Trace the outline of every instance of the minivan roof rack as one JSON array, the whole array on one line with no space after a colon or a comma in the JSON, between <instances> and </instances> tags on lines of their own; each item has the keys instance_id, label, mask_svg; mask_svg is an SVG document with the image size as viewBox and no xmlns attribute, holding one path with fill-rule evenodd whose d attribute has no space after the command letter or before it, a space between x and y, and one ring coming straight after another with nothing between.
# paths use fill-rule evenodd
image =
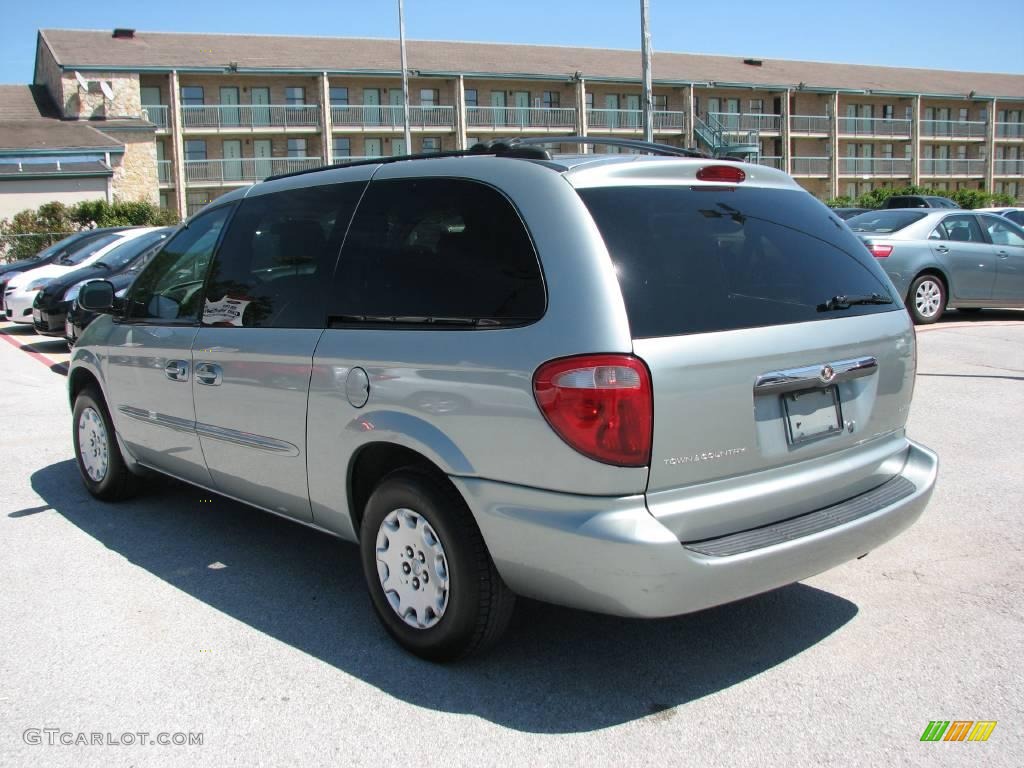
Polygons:
<instances>
[{"instance_id":1,"label":"minivan roof rack","mask_svg":"<svg viewBox=\"0 0 1024 768\"><path fill-rule=\"evenodd\" d=\"M578 136L554 136L550 137L515 137L495 139L478 143L466 150L456 150L383 157L340 163L269 176L265 181L287 178L333 169L371 165L387 164L409 160L486 155L537 160L552 160L552 155L543 145L565 144L613 146L642 151L657 155L684 157L707 158L711 157L697 150L675 147L670 145L631 139Z\"/></svg>"}]
</instances>

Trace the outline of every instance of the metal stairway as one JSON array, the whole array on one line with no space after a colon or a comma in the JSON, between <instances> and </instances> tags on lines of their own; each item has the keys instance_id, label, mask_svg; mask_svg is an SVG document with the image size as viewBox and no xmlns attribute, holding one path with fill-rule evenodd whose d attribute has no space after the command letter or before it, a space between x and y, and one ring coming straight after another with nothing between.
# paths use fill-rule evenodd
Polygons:
<instances>
[{"instance_id":1,"label":"metal stairway","mask_svg":"<svg viewBox=\"0 0 1024 768\"><path fill-rule=\"evenodd\" d=\"M733 157L745 159L749 162L757 163L760 155L759 133L755 130L744 130L726 126L712 114L694 117L694 134L699 143L714 157Z\"/></svg>"}]
</instances>

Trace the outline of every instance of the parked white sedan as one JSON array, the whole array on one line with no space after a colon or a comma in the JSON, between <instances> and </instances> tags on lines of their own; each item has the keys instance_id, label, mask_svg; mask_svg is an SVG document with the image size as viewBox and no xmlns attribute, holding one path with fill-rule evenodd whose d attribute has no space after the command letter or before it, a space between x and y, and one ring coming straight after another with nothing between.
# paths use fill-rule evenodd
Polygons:
<instances>
[{"instance_id":1,"label":"parked white sedan","mask_svg":"<svg viewBox=\"0 0 1024 768\"><path fill-rule=\"evenodd\" d=\"M37 293L53 279L92 263L116 246L154 230L154 227L136 227L115 232L90 242L79 249L71 252L56 262L40 267L22 272L8 282L4 294L4 312L7 320L19 323L29 324L33 323L32 306Z\"/></svg>"}]
</instances>

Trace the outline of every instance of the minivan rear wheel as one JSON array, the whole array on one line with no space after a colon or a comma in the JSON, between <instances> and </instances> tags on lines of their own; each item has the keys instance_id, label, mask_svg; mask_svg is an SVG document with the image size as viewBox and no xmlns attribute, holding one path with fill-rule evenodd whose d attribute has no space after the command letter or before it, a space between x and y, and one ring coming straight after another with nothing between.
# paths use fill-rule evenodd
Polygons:
<instances>
[{"instance_id":1,"label":"minivan rear wheel","mask_svg":"<svg viewBox=\"0 0 1024 768\"><path fill-rule=\"evenodd\" d=\"M73 413L73 443L78 467L84 484L91 495L104 501L115 501L127 498L134 494L137 488L136 476L127 469L118 445L113 425L102 397L94 388L86 388L76 396Z\"/></svg>"},{"instance_id":2,"label":"minivan rear wheel","mask_svg":"<svg viewBox=\"0 0 1024 768\"><path fill-rule=\"evenodd\" d=\"M945 285L940 278L932 274L925 274L917 277L912 284L908 296L907 305L915 324L929 324L938 321L944 312L947 298Z\"/></svg>"},{"instance_id":3,"label":"minivan rear wheel","mask_svg":"<svg viewBox=\"0 0 1024 768\"><path fill-rule=\"evenodd\" d=\"M400 470L385 477L369 497L361 525L360 544L364 573L375 611L389 634L403 647L424 659L447 662L480 651L495 643L509 625L516 598L500 578L476 524L462 497L443 480L417 470Z\"/></svg>"}]
</instances>

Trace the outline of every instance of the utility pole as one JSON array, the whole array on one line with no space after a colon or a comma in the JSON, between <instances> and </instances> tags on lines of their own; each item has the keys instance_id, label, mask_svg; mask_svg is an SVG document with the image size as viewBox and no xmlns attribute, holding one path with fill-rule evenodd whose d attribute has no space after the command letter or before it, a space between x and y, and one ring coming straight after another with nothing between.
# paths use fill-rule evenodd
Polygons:
<instances>
[{"instance_id":1,"label":"utility pole","mask_svg":"<svg viewBox=\"0 0 1024 768\"><path fill-rule=\"evenodd\" d=\"M652 112L653 102L652 95L651 54L651 41L649 27L649 0L641 0L642 65L643 92L642 99L642 112L644 140L648 142L653 142L653 129Z\"/></svg>"},{"instance_id":2,"label":"utility pole","mask_svg":"<svg viewBox=\"0 0 1024 768\"><path fill-rule=\"evenodd\" d=\"M412 154L411 135L409 108L408 72L405 37L404 6L404 0L398 0L400 36L400 43L402 78L403 104L403 119L405 150L406 154Z\"/></svg>"}]
</instances>

